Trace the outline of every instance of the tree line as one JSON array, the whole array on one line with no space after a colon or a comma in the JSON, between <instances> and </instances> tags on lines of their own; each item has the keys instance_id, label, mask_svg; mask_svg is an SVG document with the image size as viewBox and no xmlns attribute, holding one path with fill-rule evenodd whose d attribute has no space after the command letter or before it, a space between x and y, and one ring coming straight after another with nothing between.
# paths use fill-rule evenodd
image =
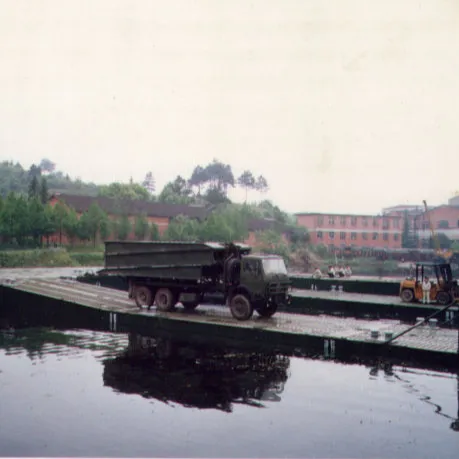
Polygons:
<instances>
[{"instance_id":1,"label":"tree line","mask_svg":"<svg viewBox=\"0 0 459 459\"><path fill-rule=\"evenodd\" d=\"M152 171L147 172L143 181L136 183L132 179L127 183L114 182L108 185L98 185L71 179L68 174L56 170L56 164L45 158L38 164L33 164L27 171L18 163L7 161L0 163L0 195L4 197L11 191L30 195L30 188L36 189L41 186L41 182L45 179L47 189L55 190L72 194L77 194L125 199L137 199L170 203L190 204L195 203L210 203L215 205L231 202L228 198L228 190L238 186L245 190L245 197L247 202L249 192L255 191L264 194L269 188L266 178L246 169L238 176L234 174L231 166L216 159L204 166L199 165L194 168L190 177L186 178L179 175L167 183L160 192L156 194L156 182Z\"/></svg>"}]
</instances>

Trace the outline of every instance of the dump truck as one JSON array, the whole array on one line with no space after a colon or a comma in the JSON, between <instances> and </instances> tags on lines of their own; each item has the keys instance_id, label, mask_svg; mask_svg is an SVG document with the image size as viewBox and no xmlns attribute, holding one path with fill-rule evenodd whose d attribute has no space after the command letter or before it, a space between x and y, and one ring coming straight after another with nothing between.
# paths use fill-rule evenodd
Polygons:
<instances>
[{"instance_id":1,"label":"dump truck","mask_svg":"<svg viewBox=\"0 0 459 459\"><path fill-rule=\"evenodd\" d=\"M128 281L128 297L134 300L139 308L151 308L154 304L158 310L164 312L174 310L179 301L186 310L194 310L203 300L204 294L214 294L222 304L229 306L232 316L238 320L249 320L255 311L262 317L272 317L280 306L292 301L289 292L291 284L284 261L281 257L274 255L253 254L250 246L235 243L155 242L107 241L105 246L105 265L100 274L120 277Z\"/></svg>"}]
</instances>

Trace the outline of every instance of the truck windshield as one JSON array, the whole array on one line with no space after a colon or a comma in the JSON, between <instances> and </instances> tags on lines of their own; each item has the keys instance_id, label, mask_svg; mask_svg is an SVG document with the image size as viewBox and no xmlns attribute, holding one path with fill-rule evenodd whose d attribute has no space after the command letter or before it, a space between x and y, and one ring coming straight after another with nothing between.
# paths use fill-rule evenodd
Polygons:
<instances>
[{"instance_id":1,"label":"truck windshield","mask_svg":"<svg viewBox=\"0 0 459 459\"><path fill-rule=\"evenodd\" d=\"M281 258L267 258L262 260L263 268L265 273L268 274L287 274L287 270L283 259Z\"/></svg>"}]
</instances>

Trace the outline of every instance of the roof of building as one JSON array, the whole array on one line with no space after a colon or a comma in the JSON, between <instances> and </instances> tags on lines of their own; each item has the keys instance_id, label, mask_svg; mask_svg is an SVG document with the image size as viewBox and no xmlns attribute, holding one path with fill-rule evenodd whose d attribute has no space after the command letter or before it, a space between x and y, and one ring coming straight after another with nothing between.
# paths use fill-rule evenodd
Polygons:
<instances>
[{"instance_id":1,"label":"roof of building","mask_svg":"<svg viewBox=\"0 0 459 459\"><path fill-rule=\"evenodd\" d=\"M379 218L402 218L399 216L389 216L381 215L359 214L353 214L335 213L331 213L309 212L304 212L302 213L296 213L293 215L298 216L321 216L328 217L326 216L339 217L346 217L352 218L350 217Z\"/></svg>"},{"instance_id":2,"label":"roof of building","mask_svg":"<svg viewBox=\"0 0 459 459\"><path fill-rule=\"evenodd\" d=\"M61 200L74 209L79 213L87 211L93 202L97 203L103 210L109 214L119 214L124 213L128 215L137 215L144 214L150 217L169 218L177 217L179 215L183 215L191 218L202 219L206 218L209 213L209 209L203 206L197 206L154 202L150 201L138 200L118 199L106 197L100 197L54 193L50 199L55 198Z\"/></svg>"}]
</instances>

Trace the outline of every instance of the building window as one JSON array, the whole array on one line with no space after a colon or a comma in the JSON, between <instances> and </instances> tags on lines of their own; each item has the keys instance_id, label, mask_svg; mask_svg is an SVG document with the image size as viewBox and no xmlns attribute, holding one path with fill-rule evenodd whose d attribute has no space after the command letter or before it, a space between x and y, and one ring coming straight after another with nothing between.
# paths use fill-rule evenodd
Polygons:
<instances>
[{"instance_id":1,"label":"building window","mask_svg":"<svg viewBox=\"0 0 459 459\"><path fill-rule=\"evenodd\" d=\"M362 225L366 227L367 225L368 227L368 222L367 217L363 217L362 220Z\"/></svg>"},{"instance_id":2,"label":"building window","mask_svg":"<svg viewBox=\"0 0 459 459\"><path fill-rule=\"evenodd\" d=\"M318 216L318 224L319 226L323 225L323 216Z\"/></svg>"},{"instance_id":3,"label":"building window","mask_svg":"<svg viewBox=\"0 0 459 459\"><path fill-rule=\"evenodd\" d=\"M378 238L378 233L374 232L373 235L372 239L375 240L379 239Z\"/></svg>"},{"instance_id":4,"label":"building window","mask_svg":"<svg viewBox=\"0 0 459 459\"><path fill-rule=\"evenodd\" d=\"M345 240L346 238L346 233L344 232L340 232L340 238L341 240Z\"/></svg>"},{"instance_id":5,"label":"building window","mask_svg":"<svg viewBox=\"0 0 459 459\"><path fill-rule=\"evenodd\" d=\"M422 230L426 230L430 229L429 223L425 221L423 221L422 224Z\"/></svg>"},{"instance_id":6,"label":"building window","mask_svg":"<svg viewBox=\"0 0 459 459\"><path fill-rule=\"evenodd\" d=\"M334 237L335 233L332 231L330 232L329 233L329 237L330 239L334 239Z\"/></svg>"},{"instance_id":7,"label":"building window","mask_svg":"<svg viewBox=\"0 0 459 459\"><path fill-rule=\"evenodd\" d=\"M387 219L383 219L383 229L389 229L390 227L390 221Z\"/></svg>"},{"instance_id":8,"label":"building window","mask_svg":"<svg viewBox=\"0 0 459 459\"><path fill-rule=\"evenodd\" d=\"M347 217L343 216L341 217L340 218L340 224L344 226L346 225L346 218Z\"/></svg>"},{"instance_id":9,"label":"building window","mask_svg":"<svg viewBox=\"0 0 459 459\"><path fill-rule=\"evenodd\" d=\"M437 225L438 229L445 229L449 228L449 222L446 220L440 220Z\"/></svg>"},{"instance_id":10,"label":"building window","mask_svg":"<svg viewBox=\"0 0 459 459\"><path fill-rule=\"evenodd\" d=\"M383 239L384 241L388 241L388 233L383 233Z\"/></svg>"},{"instance_id":11,"label":"building window","mask_svg":"<svg viewBox=\"0 0 459 459\"><path fill-rule=\"evenodd\" d=\"M351 240L356 240L357 238L357 234L356 232L352 232L351 235Z\"/></svg>"},{"instance_id":12,"label":"building window","mask_svg":"<svg viewBox=\"0 0 459 459\"><path fill-rule=\"evenodd\" d=\"M368 234L364 232L363 234L362 232L362 236L363 240L367 240L368 236Z\"/></svg>"},{"instance_id":13,"label":"building window","mask_svg":"<svg viewBox=\"0 0 459 459\"><path fill-rule=\"evenodd\" d=\"M329 223L330 225L334 225L334 216L329 216Z\"/></svg>"},{"instance_id":14,"label":"building window","mask_svg":"<svg viewBox=\"0 0 459 459\"><path fill-rule=\"evenodd\" d=\"M373 218L373 227L378 227L378 220L375 216L375 218Z\"/></svg>"},{"instance_id":15,"label":"building window","mask_svg":"<svg viewBox=\"0 0 459 459\"><path fill-rule=\"evenodd\" d=\"M400 220L397 218L396 217L393 221L393 224L394 228L399 229L400 227Z\"/></svg>"},{"instance_id":16,"label":"building window","mask_svg":"<svg viewBox=\"0 0 459 459\"><path fill-rule=\"evenodd\" d=\"M394 241L398 241L399 239L399 234L394 234Z\"/></svg>"},{"instance_id":17,"label":"building window","mask_svg":"<svg viewBox=\"0 0 459 459\"><path fill-rule=\"evenodd\" d=\"M322 231L317 231L317 237L318 239L322 239L323 238L323 234Z\"/></svg>"},{"instance_id":18,"label":"building window","mask_svg":"<svg viewBox=\"0 0 459 459\"><path fill-rule=\"evenodd\" d=\"M356 226L357 224L357 217L351 217L351 224L352 226Z\"/></svg>"}]
</instances>

